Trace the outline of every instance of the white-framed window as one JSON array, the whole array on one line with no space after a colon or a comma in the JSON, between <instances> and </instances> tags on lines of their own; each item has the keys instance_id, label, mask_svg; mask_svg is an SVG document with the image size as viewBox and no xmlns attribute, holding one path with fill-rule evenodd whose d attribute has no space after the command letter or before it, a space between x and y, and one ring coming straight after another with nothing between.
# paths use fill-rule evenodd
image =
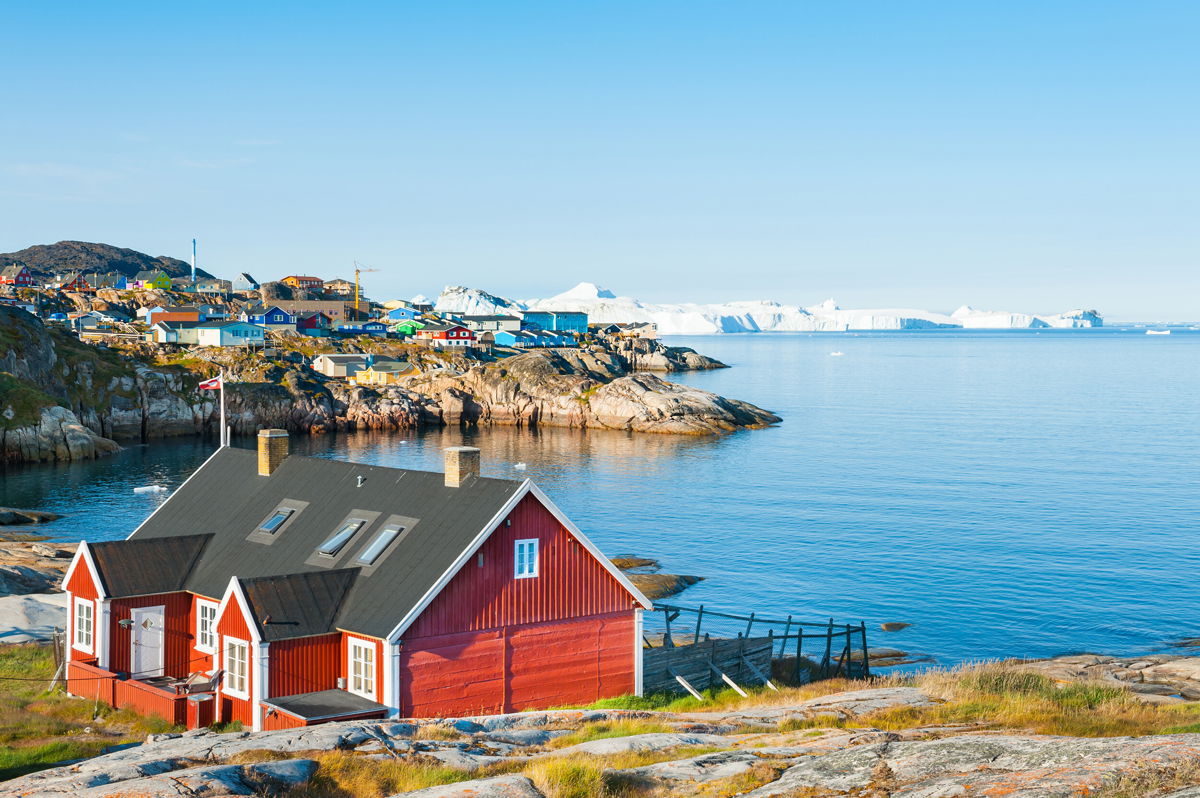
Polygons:
<instances>
[{"instance_id":1,"label":"white-framed window","mask_svg":"<svg viewBox=\"0 0 1200 798\"><path fill-rule=\"evenodd\" d=\"M206 600L197 600L196 611L196 649L210 654L216 651L216 618L219 605L215 602Z\"/></svg>"},{"instance_id":2,"label":"white-framed window","mask_svg":"<svg viewBox=\"0 0 1200 798\"><path fill-rule=\"evenodd\" d=\"M93 653L94 647L94 604L90 599L74 598L74 622L73 647L87 653Z\"/></svg>"},{"instance_id":3,"label":"white-framed window","mask_svg":"<svg viewBox=\"0 0 1200 798\"><path fill-rule=\"evenodd\" d=\"M515 578L530 578L538 576L539 571L538 554L538 539L525 539L515 541Z\"/></svg>"},{"instance_id":4,"label":"white-framed window","mask_svg":"<svg viewBox=\"0 0 1200 798\"><path fill-rule=\"evenodd\" d=\"M376 693L375 646L373 642L354 638L348 638L349 655L348 660L349 668L348 691L371 700L376 700Z\"/></svg>"},{"instance_id":5,"label":"white-framed window","mask_svg":"<svg viewBox=\"0 0 1200 798\"><path fill-rule=\"evenodd\" d=\"M224 667L223 692L231 696L248 700L249 644L245 641L224 637Z\"/></svg>"}]
</instances>

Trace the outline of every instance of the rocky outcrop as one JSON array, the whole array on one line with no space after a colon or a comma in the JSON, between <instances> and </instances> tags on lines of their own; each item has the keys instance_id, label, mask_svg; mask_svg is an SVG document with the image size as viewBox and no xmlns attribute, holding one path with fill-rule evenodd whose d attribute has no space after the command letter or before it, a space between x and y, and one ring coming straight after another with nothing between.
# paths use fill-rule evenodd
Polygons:
<instances>
[{"instance_id":1,"label":"rocky outcrop","mask_svg":"<svg viewBox=\"0 0 1200 798\"><path fill-rule=\"evenodd\" d=\"M41 593L57 587L73 555L73 551L50 542L19 540L0 540L0 595ZM0 625L0 635L6 631Z\"/></svg>"},{"instance_id":2,"label":"rocky outcrop","mask_svg":"<svg viewBox=\"0 0 1200 798\"><path fill-rule=\"evenodd\" d=\"M621 368L612 355L586 351L567 355L557 351L545 350L520 354L495 364L475 366L463 374L434 373L408 379L404 387L434 399L446 423L491 423L596 428L664 433L707 434L766 426L781 421L777 416L748 403L727 399L706 391L665 381L653 375L642 373L609 378Z\"/></svg>"},{"instance_id":3,"label":"rocky outcrop","mask_svg":"<svg viewBox=\"0 0 1200 798\"><path fill-rule=\"evenodd\" d=\"M10 428L0 427L0 452L5 462L19 462L23 463L93 459L119 450L120 446L114 441L96 434L81 422L70 410L58 406L42 408L36 421L31 424Z\"/></svg>"},{"instance_id":4,"label":"rocky outcrop","mask_svg":"<svg viewBox=\"0 0 1200 798\"><path fill-rule=\"evenodd\" d=\"M608 782L624 786L623 794L679 798L701 794L742 794L759 798L857 796L861 798L932 798L936 796L1003 795L1024 798L1101 794L1118 780L1155 786L1115 794L1194 796L1199 778L1200 734L1173 734L1143 737L1081 738L990 732L975 726L936 726L887 731L871 727L872 712L927 706L935 700L916 688L876 688L826 696L795 704L685 713L596 710L540 711L462 718L330 723L308 728L218 734L207 730L150 736L145 744L18 778L0 786L0 795L248 795L254 782L276 795L308 789L321 774L312 754L338 749L357 759L365 772L376 762L437 762L450 771L447 784L404 794L415 796L498 796L536 798L559 794L538 775L557 759L606 767L638 755L647 763L604 772ZM596 724L609 730L626 723L632 732L563 746L560 737ZM829 719L824 729L787 721ZM637 733L638 723L658 730Z\"/></svg>"}]
</instances>

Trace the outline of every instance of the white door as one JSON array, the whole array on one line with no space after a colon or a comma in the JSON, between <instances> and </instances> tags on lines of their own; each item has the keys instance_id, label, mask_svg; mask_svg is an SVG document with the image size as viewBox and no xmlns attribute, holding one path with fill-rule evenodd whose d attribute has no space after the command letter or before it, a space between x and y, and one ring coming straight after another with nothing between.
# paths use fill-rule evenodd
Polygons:
<instances>
[{"instance_id":1,"label":"white door","mask_svg":"<svg viewBox=\"0 0 1200 798\"><path fill-rule=\"evenodd\" d=\"M134 679L162 676L164 667L164 614L165 606L135 608L131 610L132 630L131 641L131 672Z\"/></svg>"}]
</instances>

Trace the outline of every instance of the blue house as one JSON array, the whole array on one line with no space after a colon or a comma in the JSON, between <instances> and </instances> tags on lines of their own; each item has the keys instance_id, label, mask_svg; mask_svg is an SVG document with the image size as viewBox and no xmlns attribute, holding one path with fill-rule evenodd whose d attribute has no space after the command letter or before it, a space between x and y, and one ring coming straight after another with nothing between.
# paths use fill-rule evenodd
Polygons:
<instances>
[{"instance_id":1,"label":"blue house","mask_svg":"<svg viewBox=\"0 0 1200 798\"><path fill-rule=\"evenodd\" d=\"M521 331L499 330L494 332L486 333L484 335L492 335L492 341L495 345L513 348L531 348L539 345L537 337L532 333L525 331Z\"/></svg>"},{"instance_id":2,"label":"blue house","mask_svg":"<svg viewBox=\"0 0 1200 798\"><path fill-rule=\"evenodd\" d=\"M245 309L240 316L241 321L270 329L279 328L295 328L297 320L294 314L275 306L254 305Z\"/></svg>"},{"instance_id":3,"label":"blue house","mask_svg":"<svg viewBox=\"0 0 1200 798\"><path fill-rule=\"evenodd\" d=\"M418 318L421 314L416 309L409 307L398 307L387 312L386 318L393 323L397 322L406 321Z\"/></svg>"},{"instance_id":4,"label":"blue house","mask_svg":"<svg viewBox=\"0 0 1200 798\"><path fill-rule=\"evenodd\" d=\"M571 332L583 334L587 332L588 317L585 312L575 311L524 311L521 327L531 330L539 330L559 332Z\"/></svg>"},{"instance_id":5,"label":"blue house","mask_svg":"<svg viewBox=\"0 0 1200 798\"><path fill-rule=\"evenodd\" d=\"M345 322L338 325L337 332L350 335L360 335L385 336L389 333L389 325L381 321L368 321L364 322Z\"/></svg>"}]
</instances>

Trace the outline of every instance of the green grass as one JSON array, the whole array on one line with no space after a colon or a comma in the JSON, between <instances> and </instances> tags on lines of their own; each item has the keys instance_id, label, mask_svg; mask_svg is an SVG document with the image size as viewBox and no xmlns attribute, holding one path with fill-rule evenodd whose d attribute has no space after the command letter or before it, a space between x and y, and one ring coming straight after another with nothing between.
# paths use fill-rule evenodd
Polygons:
<instances>
[{"instance_id":1,"label":"green grass","mask_svg":"<svg viewBox=\"0 0 1200 798\"><path fill-rule=\"evenodd\" d=\"M38 422L43 408L59 405L58 400L34 386L18 379L8 372L0 372L0 428L7 429L29 426Z\"/></svg>"},{"instance_id":2,"label":"green grass","mask_svg":"<svg viewBox=\"0 0 1200 798\"><path fill-rule=\"evenodd\" d=\"M114 710L107 705L68 696L59 689L48 693L45 689L54 672L53 654L49 646L34 644L0 645L0 781L45 768L65 760L94 756L109 746L143 740L146 734L179 730L161 718L140 716L128 710Z\"/></svg>"}]
</instances>

